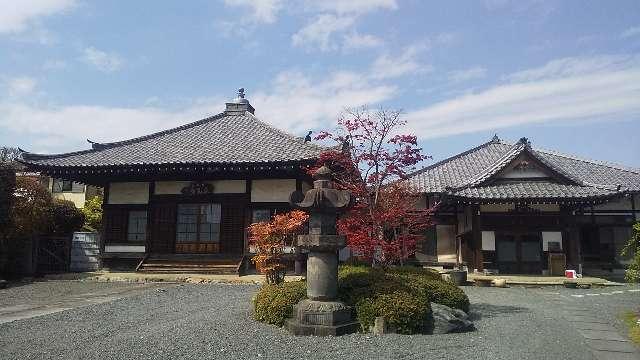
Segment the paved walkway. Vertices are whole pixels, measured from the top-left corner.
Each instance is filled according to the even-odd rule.
[[[590,304],[580,299],[587,300],[595,296],[601,296],[603,300],[613,299],[618,296],[627,297],[632,294],[640,293],[640,289],[636,288],[612,291],[589,292],[578,294],[551,293],[549,305],[557,307],[568,323],[583,337],[585,342],[592,352],[595,358],[599,360],[640,360],[640,352],[637,347],[632,344],[629,339],[611,324],[611,319],[607,319]],[[567,301],[568,296],[576,301]]]
[[[509,285],[563,285],[564,282],[568,280],[566,277],[558,276],[521,275],[492,275],[470,274],[468,276],[469,280],[483,279],[488,280],[505,279]],[[574,280],[579,284],[602,285],[621,285],[621,284],[609,281],[605,279],[594,277],[585,277]]]

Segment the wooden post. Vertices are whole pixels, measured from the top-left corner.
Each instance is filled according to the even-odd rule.
[[[106,182],[103,191],[102,214],[102,225],[100,231],[100,240],[99,242],[100,254],[104,254],[105,250],[105,245],[106,223],[106,216],[108,205],[109,193],[109,189],[110,183]]]
[[[481,225],[481,218],[479,214],[479,206],[472,206],[472,231],[474,250],[474,267],[481,271],[483,270],[482,240]]]

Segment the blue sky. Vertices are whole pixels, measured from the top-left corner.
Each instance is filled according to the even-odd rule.
[[[535,146],[640,168],[640,1],[588,1],[502,0],[433,2],[416,0],[285,1],[281,0],[165,1],[0,0],[0,133],[0,144],[20,147],[35,152],[63,152],[88,148],[87,138],[97,141],[116,141],[191,122],[221,111],[238,87],[244,87],[258,117],[295,134],[330,128],[343,108],[362,105],[403,109],[408,131],[417,134],[426,153],[438,160],[486,141],[495,133],[510,142],[526,135]]]

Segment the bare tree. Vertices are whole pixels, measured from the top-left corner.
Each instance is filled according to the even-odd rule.
[[[10,163],[14,161],[19,156],[21,152],[18,148],[14,147],[10,147],[4,146],[0,148],[0,163]]]

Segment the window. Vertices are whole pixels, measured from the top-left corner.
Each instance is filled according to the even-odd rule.
[[[80,183],[74,182],[69,180],[57,179],[53,179],[53,183],[52,190],[53,193],[58,193],[67,192],[80,193],[84,192],[84,185]]]
[[[269,209],[254,209],[252,212],[252,223],[265,222],[267,222],[271,220],[271,210]]]
[[[178,215],[176,233],[176,242],[181,243],[195,243],[199,242],[206,243],[216,243],[220,241],[220,230],[221,208],[221,204],[178,204]]]
[[[147,211],[139,211],[129,211],[128,218],[127,240],[131,242],[144,242],[146,239]]]

